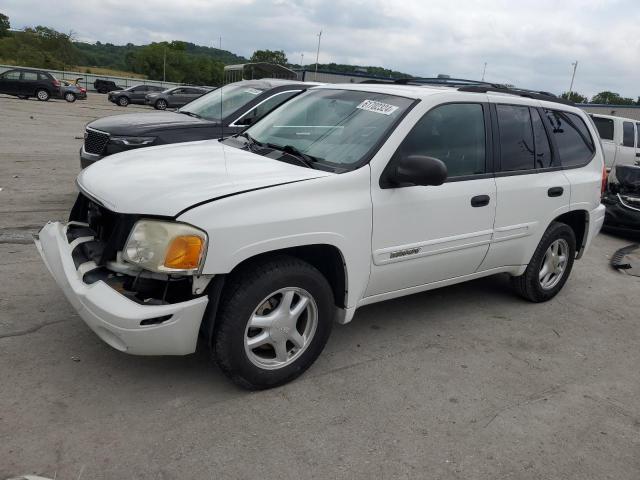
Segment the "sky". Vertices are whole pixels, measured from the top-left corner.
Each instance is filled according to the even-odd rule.
[[[606,89],[634,99],[640,95],[640,6],[638,0],[441,0],[66,0],[62,3],[49,0],[0,0],[0,12],[9,16],[13,29],[41,24],[66,32],[73,31],[81,41],[144,44],[152,41],[181,40],[208,46],[218,46],[221,36],[223,49],[248,57],[257,49],[284,50],[291,62],[299,63],[303,53],[305,65],[315,62],[318,31],[323,30],[319,62],[381,66],[419,76],[446,74],[460,78],[480,79],[486,62],[486,80],[559,93],[569,89],[574,61],[578,62],[573,90],[589,96]]]

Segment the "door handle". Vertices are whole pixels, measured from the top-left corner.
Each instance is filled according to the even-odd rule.
[[[558,197],[562,196],[564,191],[563,187],[553,187],[548,189],[548,196],[551,197]]]
[[[487,195],[478,195],[471,198],[471,206],[474,207],[480,207],[487,206],[490,202],[490,197]]]

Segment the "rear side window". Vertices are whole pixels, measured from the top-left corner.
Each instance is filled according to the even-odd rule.
[[[22,80],[29,81],[37,81],[38,79],[38,74],[35,72],[23,72],[22,76]]]
[[[603,118],[594,116],[592,117],[596,127],[599,133],[600,138],[604,140],[614,140],[614,123],[612,119]]]
[[[483,106],[479,104],[447,104],[435,108],[426,113],[416,124],[400,146],[398,151],[403,155],[420,155],[438,158],[446,164],[449,177],[465,176],[485,173],[485,127]]]
[[[501,171],[512,171],[533,169],[535,165],[535,151],[532,124],[528,106],[496,105],[499,129],[501,161]]]
[[[631,122],[623,122],[623,146],[630,147],[634,147],[635,143],[635,137],[634,139],[635,133],[634,124]]]
[[[591,159],[595,151],[595,147],[586,125],[582,119],[577,115],[572,113],[546,109],[545,113],[551,126],[551,131],[556,143],[562,165],[566,167],[574,167],[586,165]]]
[[[547,168],[556,166],[554,160],[548,137],[542,119],[538,110],[532,108],[530,111],[532,120],[535,144],[535,168]]]

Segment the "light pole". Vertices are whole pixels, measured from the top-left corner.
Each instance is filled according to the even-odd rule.
[[[321,38],[322,34],[322,30],[319,31],[318,38],[317,51],[316,60],[315,71],[314,80],[317,81],[317,74],[318,68],[319,54]]]
[[[301,53],[301,56],[300,65],[302,69],[303,65],[304,53]]]
[[[578,64],[578,63],[577,59],[574,63],[572,63],[573,68],[573,72],[571,80],[569,92],[568,97],[569,100],[570,98],[574,82],[576,72]]]
[[[164,46],[163,55],[163,83],[166,82],[166,45]]]
[[[483,81],[484,83],[486,70],[487,64],[487,62],[484,62],[483,72],[482,75],[482,80],[480,81]]]

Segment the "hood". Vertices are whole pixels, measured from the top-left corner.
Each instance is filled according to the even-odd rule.
[[[87,126],[114,135],[143,135],[157,129],[165,129],[212,125],[210,121],[183,114],[172,112],[150,112],[146,113],[139,113],[110,116],[98,119],[88,124]]]
[[[199,203],[251,190],[333,175],[332,173],[290,164],[225,145],[216,140],[201,141],[144,148],[112,155],[95,163],[81,172],[77,180],[80,189],[114,212],[166,216],[175,216],[181,211]]]

